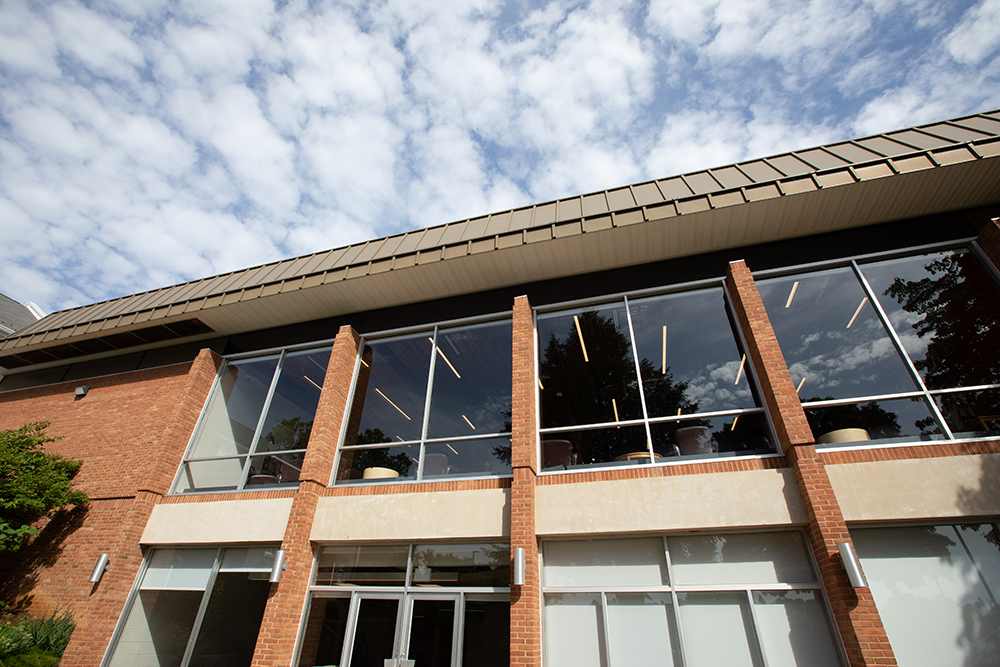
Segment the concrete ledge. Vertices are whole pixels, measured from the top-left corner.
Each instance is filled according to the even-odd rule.
[[[145,545],[216,544],[251,542],[282,542],[292,506],[293,498],[279,498],[197,503],[161,504],[154,507],[140,542]]]

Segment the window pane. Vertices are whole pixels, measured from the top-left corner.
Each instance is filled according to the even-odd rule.
[[[546,586],[567,586],[582,587],[605,586],[659,586],[667,584],[667,572],[662,538],[635,538],[629,539],[575,541],[553,541],[544,543],[544,582]]]
[[[907,351],[928,387],[932,389],[998,383],[1000,379],[1000,289],[971,252],[960,251],[931,254],[863,265],[862,270]]]
[[[747,376],[749,369],[743,364],[726,311],[721,287],[629,302],[647,409],[650,417],[755,407]]]
[[[916,385],[850,268],[836,269],[758,281],[757,285],[795,385],[804,380],[798,395],[805,401],[875,395],[914,390]]]
[[[298,483],[305,452],[266,456],[259,456],[251,457],[246,486]]]
[[[236,458],[211,460],[205,461],[190,461],[182,465],[179,477],[173,490],[175,494],[197,489],[203,490],[235,488],[241,481],[246,457]]]
[[[425,406],[431,348],[426,335],[414,337],[367,344],[362,351],[362,358],[354,394],[351,422],[360,424],[357,431],[348,433],[345,444],[350,445],[394,441],[420,440]],[[360,421],[355,421],[355,415],[360,415]]]
[[[953,433],[958,437],[1000,433],[1000,389],[942,394],[936,395],[934,399]]]
[[[636,594],[607,594],[608,639],[612,665],[681,665],[676,625],[669,594],[644,593]]]
[[[278,357],[262,359],[244,360],[227,362],[204,416],[197,438],[190,452],[189,458],[199,458],[248,453],[277,364]]]
[[[350,598],[314,598],[311,603],[309,614],[300,652],[299,667],[315,667],[340,664],[350,603]]]
[[[490,474],[495,475],[511,474],[511,444],[509,438],[494,438],[482,440],[458,441],[443,443],[429,443],[425,444],[424,478],[446,475],[453,476]]]
[[[855,442],[869,440],[883,441],[897,438],[910,439],[943,439],[940,428],[932,414],[926,400],[918,397],[913,398],[877,401],[861,404],[854,404],[823,407],[804,406],[807,418],[818,443]]]
[[[600,594],[550,594],[545,596],[544,618],[545,648],[545,666],[550,667],[606,667],[603,625],[601,618]]]
[[[108,667],[179,667],[203,596],[203,591],[157,590],[141,590],[137,596],[123,628],[121,636]]]
[[[636,462],[648,462],[649,457],[645,427],[639,425],[590,430],[542,434],[541,452],[543,469],[567,469],[579,466],[586,466],[599,464],[624,465]]]
[[[396,599],[360,599],[358,617],[352,649],[351,667],[384,667],[386,658],[392,658],[396,631],[399,603]]]
[[[730,667],[760,667],[762,663],[754,637],[753,624],[745,593],[678,593],[679,610],[684,638],[686,663],[687,667],[716,667],[723,665]]]
[[[220,572],[216,578],[188,667],[214,667],[223,665],[227,667],[249,666],[252,660],[257,638],[264,612],[270,587],[266,574],[250,574],[243,572]]]
[[[194,590],[203,591],[207,586],[218,550],[214,549],[164,549],[154,551],[140,587],[143,590]]]
[[[902,667],[952,665],[993,665],[1000,650],[1000,620],[994,599],[984,586],[954,526],[923,526],[886,529],[855,529],[851,533],[878,609],[898,662]],[[981,567],[996,571],[998,554],[987,551],[976,555],[985,559]]]
[[[610,422],[643,418],[625,308],[621,305],[538,316],[541,395],[541,421],[542,428]]]
[[[509,667],[510,630],[510,600],[476,600],[467,595],[465,605],[465,619],[463,645],[463,665],[479,667]]]
[[[819,592],[814,590],[798,590],[794,591],[762,591],[752,593],[760,636],[769,667],[795,667],[803,664],[812,667],[838,667],[842,664],[835,641],[832,635]]]
[[[261,435],[257,445],[257,452],[303,449],[307,446],[331,350],[326,348],[321,350],[301,352],[287,354],[261,430]]]
[[[511,427],[512,324],[508,321],[501,323],[439,331],[427,438],[440,438],[495,433],[510,433]]]
[[[508,543],[484,543],[482,544],[441,544],[419,545],[414,547],[412,583],[416,586],[509,586],[510,550]]]
[[[724,535],[694,535],[668,538],[673,574],[677,584],[748,584],[771,583],[809,583],[815,581],[803,536],[796,532],[783,533],[734,534]]]
[[[412,602],[413,608],[407,657],[421,667],[450,667],[455,615],[455,602],[451,600],[428,600],[417,599]]]
[[[277,547],[265,547],[267,548],[225,549],[220,571],[225,572],[270,572],[272,568],[275,554]]]
[[[400,586],[405,583],[408,550],[408,546],[373,546],[359,547],[340,546],[323,548],[318,565],[316,585],[355,585]]]
[[[751,413],[722,417],[650,424],[654,453],[664,457],[679,456],[710,455],[720,453],[757,454],[775,451],[768,429],[766,417],[763,413]]]
[[[1000,532],[994,524],[963,524],[956,527],[960,537],[970,552],[985,583],[995,597],[1000,591]]]
[[[341,449],[337,479],[341,482],[360,481],[382,481],[402,479],[416,479],[419,464],[420,444],[411,444],[392,447],[357,449]]]

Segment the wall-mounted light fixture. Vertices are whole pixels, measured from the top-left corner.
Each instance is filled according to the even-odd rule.
[[[514,548],[514,568],[513,585],[522,586],[525,584],[525,576],[526,564],[525,549],[521,547]]]
[[[274,559],[269,579],[269,583],[277,583],[280,581],[283,571],[287,569],[286,554],[285,550],[277,550]]]
[[[868,583],[861,567],[860,561],[851,542],[838,543],[838,548],[843,566],[848,575],[851,585],[855,588],[868,588]]]
[[[101,553],[91,574],[89,580],[90,583],[98,583],[101,579],[104,573],[109,567],[109,553]]]
[[[82,398],[87,395],[91,387],[84,385],[75,387],[75,398]]]

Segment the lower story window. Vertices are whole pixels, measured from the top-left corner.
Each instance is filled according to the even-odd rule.
[[[297,664],[301,667],[336,665],[355,667],[462,667],[506,667],[509,663],[509,574],[510,560],[508,543],[469,543],[326,547],[321,551]]]
[[[229,667],[250,666],[270,587],[268,579],[276,548],[207,549],[164,549],[151,552],[117,629],[105,665],[109,667],[187,667],[223,665]]]
[[[1000,651],[1000,534],[996,524],[949,525],[854,529],[851,534],[899,667],[951,665],[978,666],[995,665]]]
[[[838,666],[843,663],[828,619],[820,587],[811,566],[802,535],[798,533],[768,533],[546,542],[543,546],[543,579],[544,593],[543,638],[546,667],[616,667],[645,664],[700,666]]]

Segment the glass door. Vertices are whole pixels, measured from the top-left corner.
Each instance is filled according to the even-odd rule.
[[[451,667],[458,664],[456,659],[457,655],[458,617],[457,611],[459,596],[455,594],[447,595],[412,595],[408,595],[408,613],[406,621],[406,633],[405,650],[400,652],[402,659],[397,667]]]
[[[403,609],[403,594],[356,594],[352,623],[353,629],[349,635],[350,639],[344,648],[346,654],[343,663],[355,667],[397,667],[396,659],[399,655],[400,635],[398,631]]]

